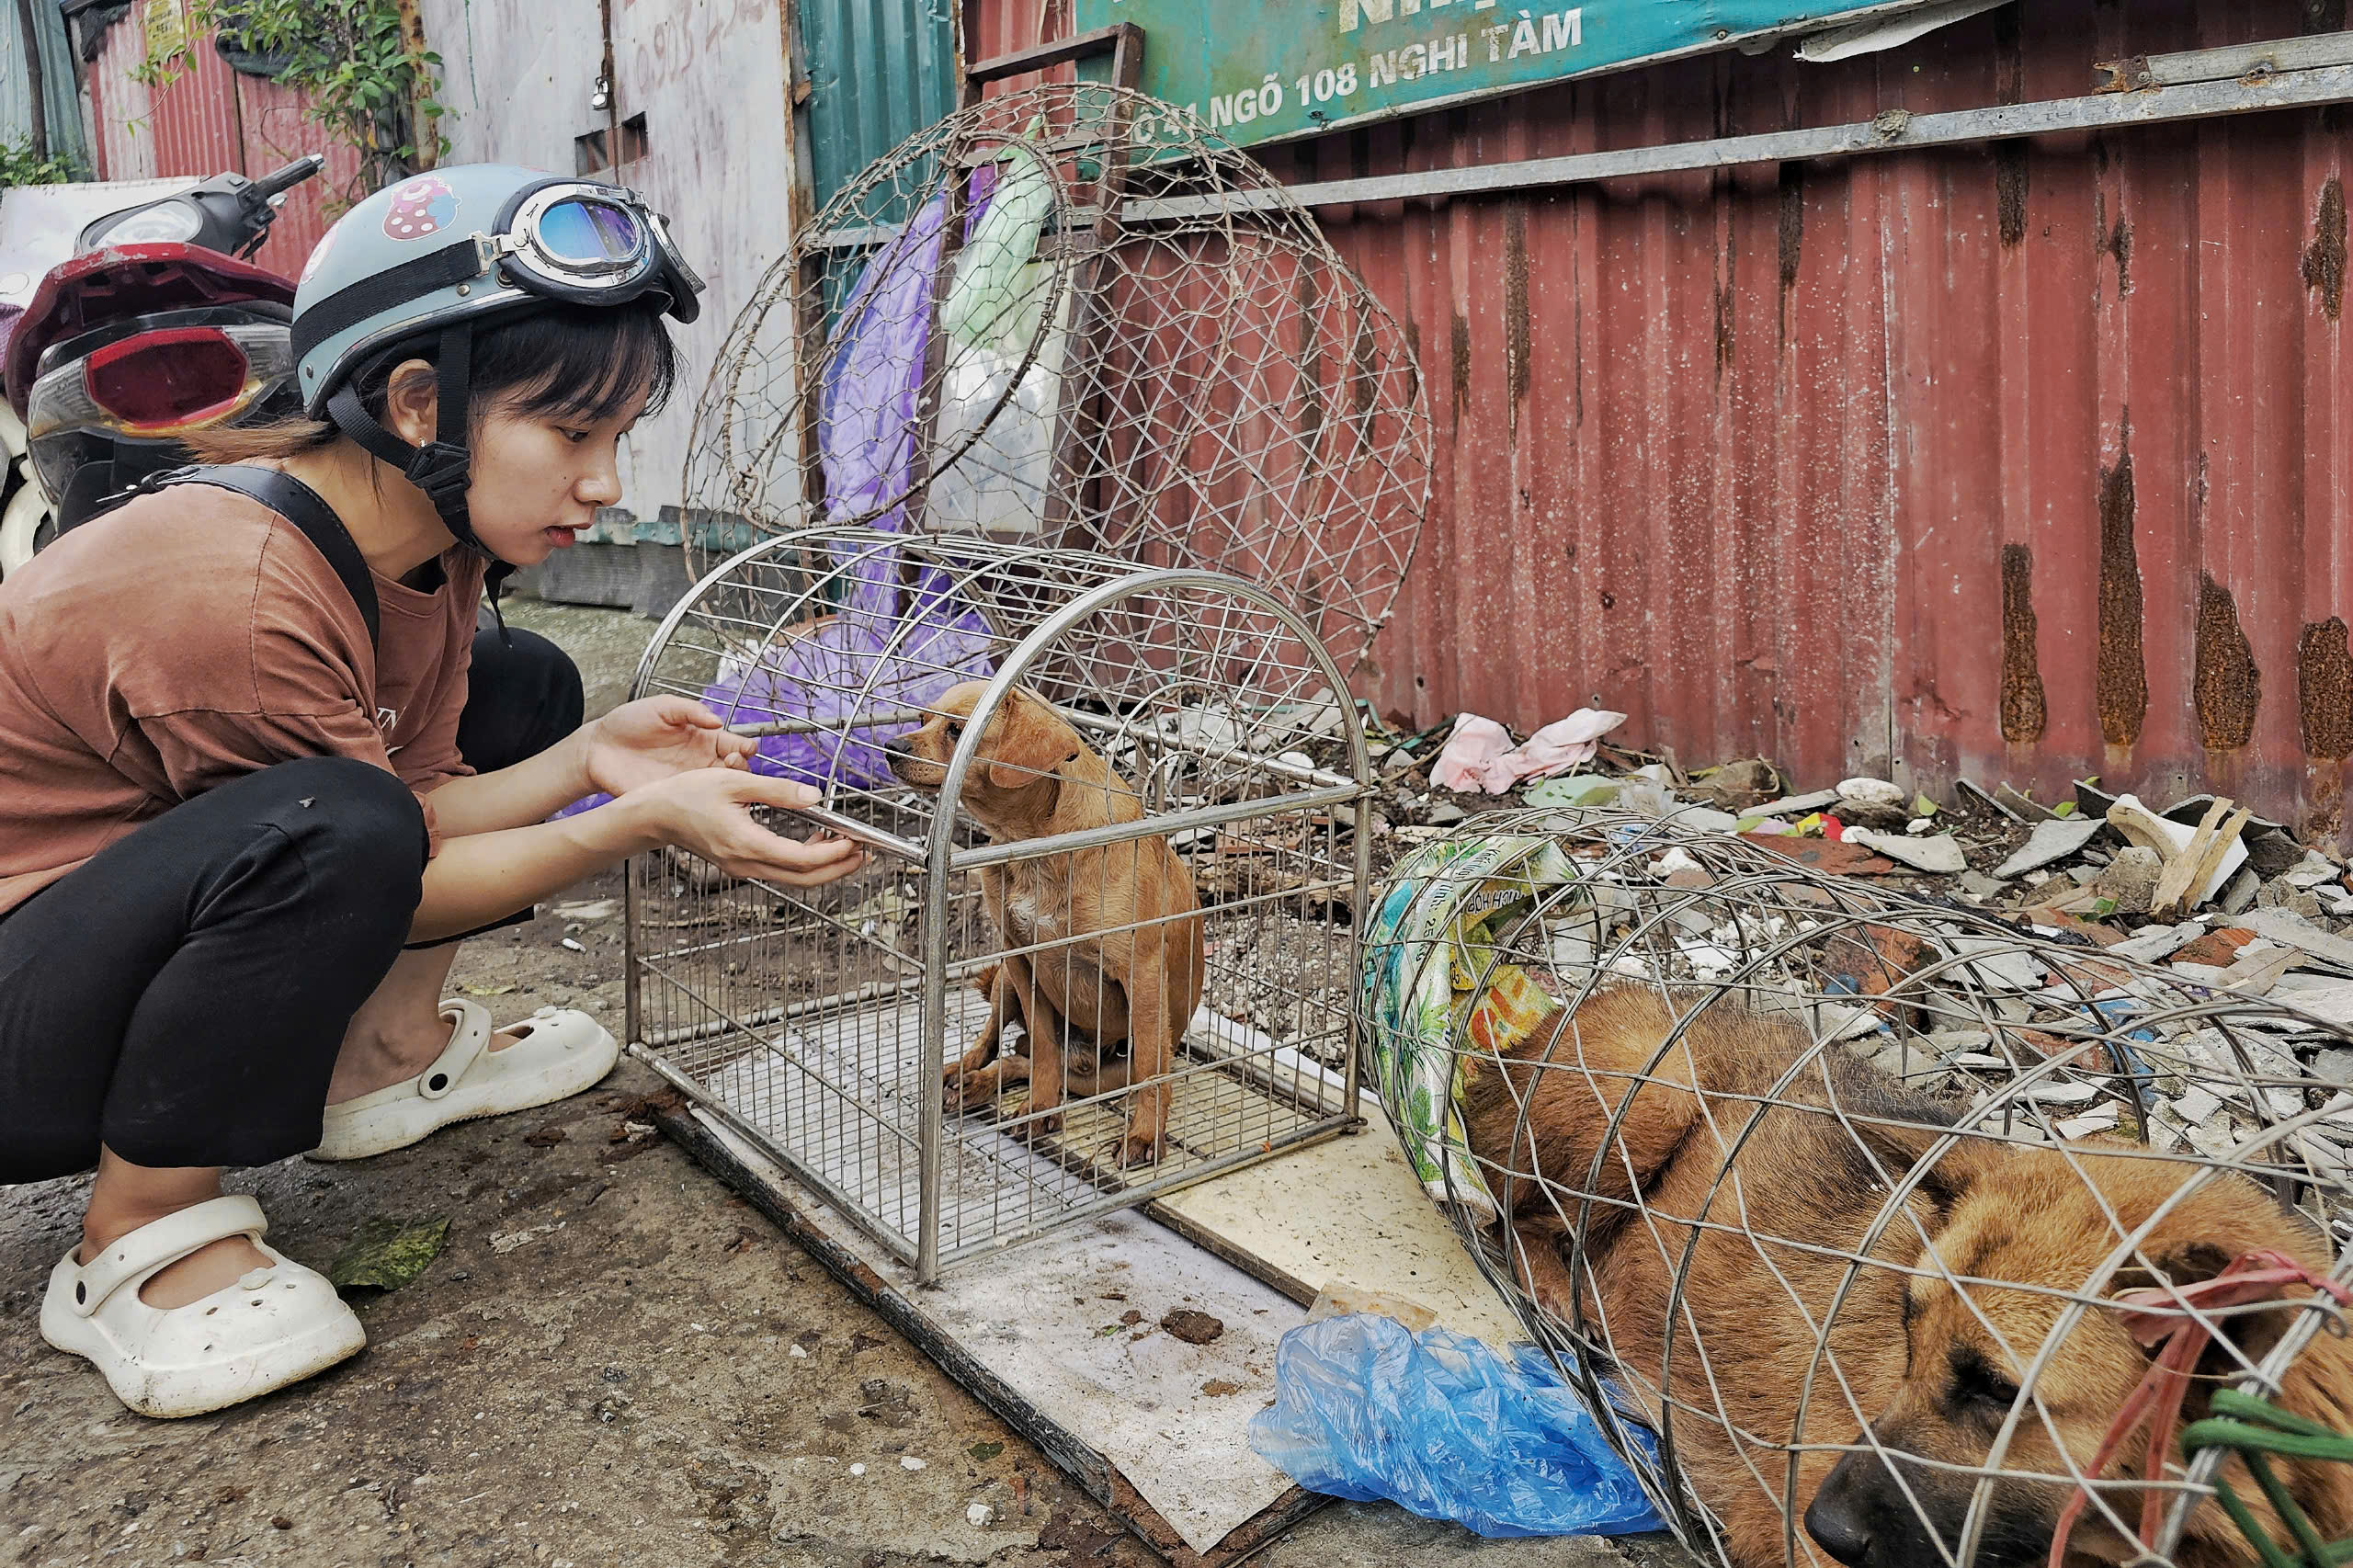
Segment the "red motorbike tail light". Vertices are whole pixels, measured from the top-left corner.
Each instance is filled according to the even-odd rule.
[[[92,352],[84,368],[85,387],[92,402],[130,425],[153,428],[199,423],[233,410],[246,394],[251,366],[240,346],[220,328],[197,326],[148,332]]]

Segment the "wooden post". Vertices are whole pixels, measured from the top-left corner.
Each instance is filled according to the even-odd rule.
[[[15,0],[25,57],[30,101],[29,140],[31,155],[36,162],[45,161],[49,155],[43,66],[33,9],[34,0]]]
[[[2152,901],[2152,918],[2169,921],[2181,919],[2200,902],[2199,896],[2249,820],[2252,813],[2245,808],[2234,810],[2234,801],[2224,796],[2213,801],[2190,840],[2165,863]]]
[[[417,0],[395,0],[404,49],[415,63],[409,108],[411,142],[416,150],[411,171],[417,174],[433,168],[438,161],[438,115],[428,115],[420,106],[429,101],[435,89],[422,58],[427,48]]]

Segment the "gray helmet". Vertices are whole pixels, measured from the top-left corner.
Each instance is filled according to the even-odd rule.
[[[466,440],[472,329],[483,319],[562,303],[620,305],[653,295],[681,324],[697,319],[701,281],[679,256],[663,219],[629,189],[508,165],[472,164],[435,170],[382,188],[351,209],[322,238],[301,274],[292,328],[297,381],[306,413],[327,419],[426,493],[456,538],[482,551],[466,512],[469,461]],[[439,396],[436,439],[418,449],[403,440],[365,410],[354,385],[365,370],[386,357],[433,347]]]

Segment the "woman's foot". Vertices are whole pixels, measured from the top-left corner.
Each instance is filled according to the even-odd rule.
[[[103,1149],[84,1219],[82,1243],[71,1258],[84,1267],[124,1236],[171,1215],[221,1197],[218,1169],[140,1166],[121,1158],[110,1149]],[[160,1310],[184,1305],[229,1285],[268,1261],[248,1237],[234,1233],[208,1244],[151,1275],[139,1290],[139,1300]]]
[[[438,1019],[444,1034],[440,1054],[386,1086],[326,1106],[320,1145],[309,1155],[318,1161],[362,1159],[412,1145],[443,1126],[543,1106],[581,1092],[605,1077],[616,1064],[620,1048],[611,1033],[587,1013],[547,1007],[505,1032],[506,1049],[494,1049],[490,1017],[472,1002],[454,1000],[442,1003]]]
[[[362,1327],[328,1279],[266,1246],[267,1220],[253,1198],[218,1197],[180,1208],[93,1247],[78,1248],[53,1267],[39,1314],[40,1333],[51,1346],[91,1361],[127,1407],[152,1417],[188,1416],[224,1408],[313,1375],[355,1354],[366,1343]],[[206,1272],[229,1267],[226,1244],[243,1244],[253,1261],[215,1288],[171,1303],[150,1299],[146,1289],[167,1270],[200,1264],[180,1274],[180,1289],[158,1293],[178,1296]]]
[[[246,1236],[239,1235],[218,1240],[156,1271],[139,1288],[139,1299],[147,1305],[165,1310],[187,1305],[226,1288],[256,1269],[269,1267],[269,1260]],[[72,1255],[74,1264],[85,1267],[110,1245],[140,1226],[114,1229],[111,1233],[93,1233],[85,1222],[84,1242]]]
[[[451,1023],[436,1003],[422,1021],[410,1017],[391,1021],[361,1037],[347,1034],[332,1075],[325,1104],[333,1108],[415,1078],[431,1066],[451,1044]],[[517,1026],[492,1033],[485,1049],[492,1053],[508,1049],[521,1038]]]
[[[336,1106],[414,1078],[430,1067],[451,1045],[451,1024],[445,1015],[441,997],[459,949],[452,946],[402,952],[382,982],[350,1021],[330,1080],[325,1104]],[[508,1048],[520,1036],[510,1030],[494,1033],[486,1048],[494,1052]]]

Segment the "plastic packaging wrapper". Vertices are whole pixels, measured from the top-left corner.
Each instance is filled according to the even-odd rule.
[[[828,548],[848,569],[850,589],[837,613],[790,630],[742,659],[727,661],[700,698],[733,727],[811,720],[827,729],[761,737],[753,765],[756,770],[824,787],[833,782],[868,789],[890,781],[884,745],[916,723],[880,716],[923,706],[960,681],[992,675],[984,622],[956,600],[947,574],[931,568],[910,588],[903,588],[892,536],[904,530],[933,278],[937,274],[946,201],[937,195],[901,235],[869,265],[844,305],[835,334],[848,347],[832,359],[820,417],[820,448],[829,512],[853,526]],[[993,168],[977,180],[972,225],[985,225],[997,203]],[[599,794],[563,809],[559,817],[590,809],[609,798]]]
[[[975,171],[971,206],[976,210],[939,313],[947,348],[933,450],[953,458],[930,478],[926,527],[940,532],[975,531],[1001,538],[1035,538],[1042,525],[1051,466],[1064,334],[1044,319],[1050,304],[1065,309],[1068,300],[1055,301],[1045,265],[1033,260],[1053,206],[1053,187],[1040,154],[1017,142],[1000,162]]]
[[[1283,1335],[1277,1350],[1277,1401],[1250,1421],[1252,1449],[1309,1491],[1360,1501],[1391,1500],[1423,1517],[1454,1521],[1489,1538],[1639,1532],[1665,1528],[1634,1475],[1611,1449],[1600,1426],[1535,1346],[1519,1346],[1510,1364],[1482,1342],[1436,1326],[1415,1334],[1386,1317],[1353,1313],[1310,1323]]]

